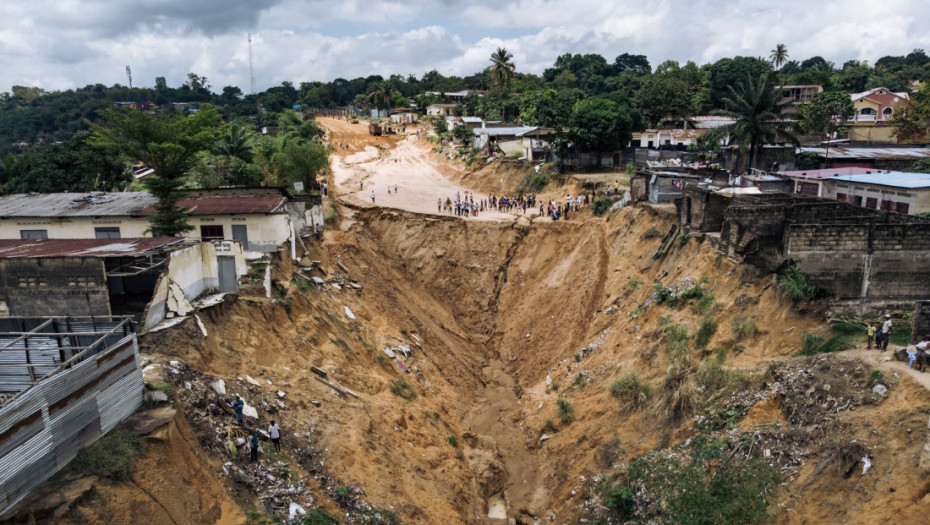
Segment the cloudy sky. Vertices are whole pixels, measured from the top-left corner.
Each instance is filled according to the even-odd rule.
[[[446,75],[469,75],[486,66],[493,50],[501,46],[513,53],[518,72],[540,73],[562,53],[599,53],[610,61],[623,52],[647,55],[653,67],[667,59],[705,63],[736,55],[767,56],[776,43],[786,43],[791,58],[801,60],[818,54],[838,64],[850,59],[874,61],[884,55],[903,55],[918,47],[930,51],[930,3],[926,0],[779,0],[487,0],[1,0],[0,5],[0,93],[16,85],[39,86],[49,90],[79,87],[89,84],[127,84],[125,65],[131,65],[134,85],[153,86],[155,76],[166,76],[169,86],[179,86],[191,71],[208,77],[214,91],[233,84],[249,92],[249,50],[247,36],[251,31],[257,91],[288,81],[328,80],[380,74],[420,75],[434,68]]]

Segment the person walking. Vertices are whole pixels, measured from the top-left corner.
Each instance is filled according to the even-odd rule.
[[[891,314],[886,314],[884,322],[882,328],[882,351],[886,351],[890,336],[890,332],[892,328]]]
[[[243,420],[243,414],[244,402],[241,397],[237,395],[235,402],[231,405],[235,412],[235,419],[237,423],[241,425]]]
[[[280,439],[280,428],[274,420],[272,420],[268,428],[268,432],[271,440],[277,452],[280,452],[280,445],[279,447]]]
[[[373,189],[371,192],[371,198],[373,205],[375,202],[375,193]]]
[[[258,457],[258,442],[257,429],[252,427],[250,438],[250,462],[256,461]]]

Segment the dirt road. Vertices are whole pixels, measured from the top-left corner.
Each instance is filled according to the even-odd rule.
[[[355,124],[339,119],[323,118],[319,121],[329,132],[330,143],[338,147],[331,158],[334,184],[334,195],[345,202],[358,205],[394,208],[424,214],[447,214],[437,208],[438,201],[449,199],[455,202],[457,194],[463,198],[466,193],[472,193],[476,201],[489,196],[452,182],[448,176],[462,169],[432,153],[432,144],[426,140],[424,132],[409,131],[403,136],[372,137],[368,133],[367,126],[362,122]],[[492,211],[486,211],[468,220],[499,221],[511,221],[522,215]],[[539,213],[528,211],[527,216],[532,217]],[[338,144],[345,144],[347,148],[339,148]]]

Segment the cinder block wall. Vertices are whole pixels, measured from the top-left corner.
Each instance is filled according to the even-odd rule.
[[[72,258],[21,258],[0,260],[0,294],[7,303],[11,315],[25,317],[58,315],[81,316],[99,316],[110,315],[109,297],[102,259],[76,257]]]

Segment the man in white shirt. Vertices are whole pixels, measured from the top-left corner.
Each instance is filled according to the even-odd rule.
[[[891,318],[890,314],[886,314],[882,329],[883,334],[882,351],[887,349],[888,342],[892,325]]]
[[[268,428],[268,432],[271,440],[274,445],[277,452],[280,452],[280,448],[279,444],[280,440],[280,428],[274,420],[272,420]]]

